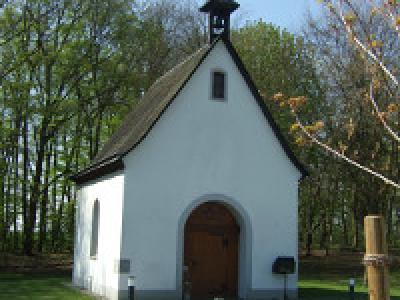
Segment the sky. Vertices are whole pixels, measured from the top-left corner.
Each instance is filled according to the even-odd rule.
[[[239,10],[236,14],[239,19],[252,19],[256,20],[261,18],[265,21],[270,22],[281,27],[287,28],[289,31],[296,32],[300,32],[302,24],[304,24],[306,14],[308,10],[314,15],[318,15],[321,9],[321,5],[318,4],[316,0],[236,0],[241,6]]]

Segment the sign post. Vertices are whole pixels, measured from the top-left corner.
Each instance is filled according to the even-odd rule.
[[[278,257],[275,261],[273,265],[272,270],[273,274],[280,274],[284,276],[284,300],[288,300],[287,287],[287,283],[288,275],[290,274],[294,274],[296,271],[296,265],[295,258],[293,257]]]

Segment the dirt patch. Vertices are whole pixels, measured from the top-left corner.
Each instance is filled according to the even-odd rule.
[[[72,269],[73,259],[71,254],[46,254],[31,256],[26,256],[11,254],[0,254],[0,272],[33,273],[55,273],[66,274],[71,273]]]

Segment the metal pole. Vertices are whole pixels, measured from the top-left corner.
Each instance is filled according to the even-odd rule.
[[[130,300],[134,300],[135,298],[135,276],[129,276],[128,279],[128,299]]]
[[[286,273],[284,276],[284,300],[288,300],[287,289],[287,279],[288,275]]]
[[[350,279],[349,282],[349,296],[350,300],[355,300],[355,281],[354,279]]]

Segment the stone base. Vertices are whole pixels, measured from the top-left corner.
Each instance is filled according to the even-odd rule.
[[[135,300],[182,300],[182,295],[178,292],[174,290],[149,290],[145,291],[135,291]],[[284,290],[251,290],[247,292],[247,297],[238,299],[239,300],[284,300]],[[288,300],[294,300],[298,299],[298,293],[297,289],[287,290]],[[128,300],[128,290],[123,290],[119,291],[119,295],[118,300]],[[206,300],[214,300],[212,299],[203,299]]]
[[[272,290],[273,289],[269,289],[267,290],[252,290],[247,293],[247,297],[243,300],[283,300],[284,298],[284,291],[280,289]],[[292,289],[287,291],[288,300],[294,300],[298,299],[298,293],[297,289]]]
[[[142,291],[138,290],[140,291],[135,291],[135,300],[179,300],[182,298],[180,293],[174,290],[150,290]],[[128,296],[128,291],[126,290],[121,290],[123,291],[119,291],[119,296],[118,300],[131,300]]]

